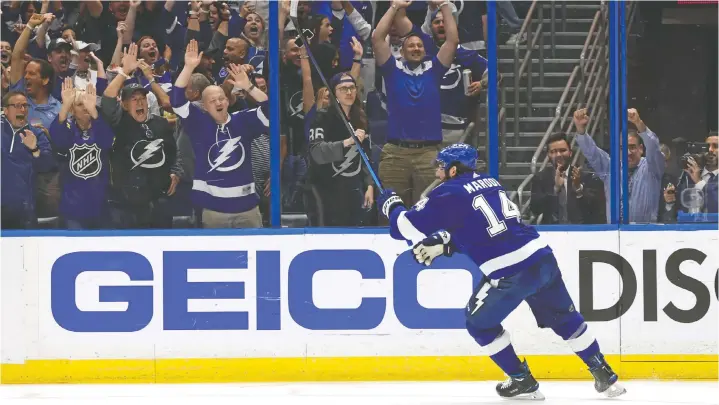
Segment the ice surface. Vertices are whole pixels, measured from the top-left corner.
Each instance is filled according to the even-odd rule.
[[[536,401],[506,401],[496,395],[493,382],[383,382],[379,383],[284,383],[262,384],[190,384],[162,385],[158,384],[138,385],[0,385],[0,405],[82,405],[86,404],[111,405],[172,405],[179,404],[218,405],[273,404],[290,405],[434,405],[531,403]],[[623,381],[628,393],[618,399],[607,399],[595,392],[591,381],[564,382],[552,381],[542,381],[540,387],[546,398],[541,404],[595,405],[602,401],[635,405],[690,404],[719,404],[719,382]]]

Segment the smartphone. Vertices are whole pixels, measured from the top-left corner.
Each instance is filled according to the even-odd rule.
[[[312,31],[308,29],[303,29],[302,32],[307,41],[311,41],[314,35]],[[302,48],[303,44],[302,37],[299,34],[295,39],[295,45]]]

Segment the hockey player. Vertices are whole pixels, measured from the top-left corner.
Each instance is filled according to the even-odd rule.
[[[453,144],[438,152],[436,176],[443,182],[408,211],[399,196],[391,190],[387,190],[380,196],[381,212],[390,219],[390,235],[395,239],[413,241],[413,251],[418,262],[428,265],[439,255],[451,256],[455,251],[466,254],[478,265],[483,274],[466,308],[467,330],[479,345],[483,346],[490,357],[510,378],[496,386],[499,396],[535,399],[545,399],[526,362],[520,361],[511,345],[509,333],[503,329],[501,322],[524,300],[529,305],[540,327],[549,327],[566,341],[572,349],[585,363],[594,377],[596,390],[609,397],[616,397],[627,391],[617,383],[618,377],[606,362],[595,339],[589,332],[583,317],[576,309],[562,279],[561,273],[551,249],[541,238],[534,228],[522,223],[519,209],[507,196],[504,189],[497,180],[484,174],[475,173],[478,154],[474,148],[465,144]]]

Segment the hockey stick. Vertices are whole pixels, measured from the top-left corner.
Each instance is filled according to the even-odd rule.
[[[358,138],[357,138],[353,127],[347,120],[344,113],[338,103],[335,96],[330,98],[330,103],[339,113],[341,119],[357,146],[357,149],[365,165],[380,193],[384,193],[384,189],[377,175],[374,171],[366,154]],[[290,19],[296,29],[305,47],[308,56],[312,64],[317,71],[325,87],[333,94],[335,93],[330,87],[310,49],[309,43],[303,33],[297,17],[297,9],[299,0],[291,0],[290,13]]]

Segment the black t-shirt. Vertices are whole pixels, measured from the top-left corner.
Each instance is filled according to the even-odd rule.
[[[282,64],[281,67],[281,121],[281,130],[288,138],[289,152],[294,155],[302,155],[305,153],[307,146],[304,133],[304,122],[305,114],[303,110],[303,101],[302,80],[299,68],[293,64]]]
[[[138,122],[128,113],[121,109],[115,98],[103,97],[101,107],[102,115],[108,122],[116,135],[114,144],[110,156],[110,160],[112,169],[111,176],[113,198],[127,204],[141,205],[165,196],[170,184],[170,173],[177,160],[177,146],[172,128],[164,118],[154,115],[144,122]]]
[[[339,143],[350,137],[349,132],[337,112],[330,110],[319,110],[314,121],[310,127],[309,135],[310,159],[310,168],[309,173],[311,181],[315,184],[326,187],[362,187],[366,184],[364,164],[355,144],[347,147]],[[365,138],[362,146],[365,153],[369,154],[369,139]]]

